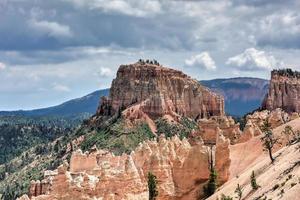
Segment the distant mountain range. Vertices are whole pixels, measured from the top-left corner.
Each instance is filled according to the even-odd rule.
[[[241,116],[247,113],[252,111],[260,106],[265,95],[267,91],[269,81],[264,79],[254,78],[249,78],[237,77],[239,78],[220,79],[216,79],[210,80],[200,81],[201,84],[209,88],[214,91],[223,95],[225,99],[225,109],[228,114],[235,116]],[[105,89],[101,90],[98,90],[83,97],[74,99],[63,103],[59,105],[51,107],[39,109],[31,110],[5,111],[0,111],[0,116],[16,115],[25,116],[57,116],[72,117],[78,115],[87,114],[87,116],[94,114],[99,104],[100,96],[109,96],[109,89]]]
[[[203,85],[218,93],[223,95],[225,99],[225,110],[227,114],[235,116],[242,116],[260,107],[262,103],[263,99],[267,92],[269,84],[269,81],[265,79],[242,77],[237,78],[221,79],[217,79],[204,81],[200,81]]]
[[[56,106],[46,108],[30,110],[7,111],[0,111],[0,116],[14,115],[31,116],[55,116],[72,117],[76,115],[84,114],[88,114],[90,115],[94,114],[98,106],[99,102],[101,96],[108,96],[109,92],[109,89],[106,89],[102,90],[98,90],[94,92],[80,98],[73,99]]]

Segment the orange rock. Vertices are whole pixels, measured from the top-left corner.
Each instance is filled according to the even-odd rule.
[[[262,105],[262,109],[273,110],[277,108],[281,108],[285,111],[290,113],[291,112],[295,112],[300,113],[300,73],[295,71],[296,72],[285,70],[273,70],[271,74],[271,79],[269,89],[269,91],[264,100]]]
[[[221,185],[228,181],[230,175],[229,170],[231,162],[230,157],[230,149],[229,151],[230,140],[225,138],[224,136],[220,134],[217,138],[216,150],[215,157],[215,167],[218,174],[218,184]]]
[[[169,200],[174,199],[178,200],[191,199],[196,199],[202,189],[203,184],[209,179],[208,153],[207,148],[200,142],[192,146],[186,139],[181,140],[176,136],[170,139],[166,139],[161,136],[158,141],[148,141],[143,143],[133,152],[130,155],[124,154],[120,156],[115,156],[107,151],[97,150],[89,154],[84,154],[80,151],[73,152],[70,164],[70,171],[63,172],[64,166],[62,166],[55,172],[48,171],[45,175],[49,175],[42,181],[49,184],[47,191],[43,191],[43,195],[37,195],[34,200],[71,199],[76,200],[99,199],[109,199],[118,200],[122,199],[139,200],[148,199],[147,175],[150,171],[157,177],[158,183],[158,199],[163,200]],[[220,183],[224,183],[228,179],[229,173],[228,173],[230,161],[229,158],[229,141],[222,136],[219,137],[216,148],[216,157],[221,159],[215,163],[219,174]]]
[[[258,126],[254,124],[253,124],[251,120],[248,120],[246,124],[243,132],[240,138],[239,139],[238,143],[241,143],[249,141],[250,139],[254,137],[262,134],[262,132]]]
[[[239,124],[236,124],[232,118],[233,117],[227,116],[215,116],[208,119],[200,119],[198,122],[200,131],[198,132],[200,133],[194,133],[194,135],[200,135],[203,140],[205,144],[216,144],[218,135],[221,134],[226,138],[230,139],[230,143],[233,144],[237,142],[241,134],[240,127],[239,129]]]
[[[266,120],[268,122],[272,128],[275,128],[283,124],[288,122],[293,119],[295,119],[297,118],[297,114],[295,113],[288,113],[284,111],[280,108],[278,108],[271,111],[265,110],[261,111],[257,111],[250,115],[247,115],[246,120],[248,124],[249,120],[255,126],[261,128]]]

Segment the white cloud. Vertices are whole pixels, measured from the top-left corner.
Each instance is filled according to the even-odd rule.
[[[103,77],[109,77],[113,75],[113,73],[111,69],[106,67],[101,67],[99,73],[100,76]]]
[[[69,87],[65,85],[55,83],[54,82],[53,87],[52,89],[59,92],[70,92],[71,91]]]
[[[215,70],[217,68],[214,60],[213,60],[208,52],[203,52],[199,54],[191,57],[190,59],[186,59],[185,61],[185,65],[187,66],[194,67],[199,67],[206,70]]]
[[[277,68],[283,66],[283,63],[277,60],[274,56],[269,54],[264,51],[261,51],[254,48],[248,48],[242,53],[235,56],[231,57],[227,60],[226,64],[239,69],[247,71],[255,70],[259,71],[260,70],[269,70],[275,68]]]
[[[6,67],[6,65],[4,63],[0,62],[0,71],[5,69]]]
[[[73,34],[69,26],[57,23],[58,22],[52,22],[44,20],[42,21],[38,21],[35,19],[30,19],[28,22],[29,26],[34,29],[40,32],[40,33],[47,34],[50,36],[57,38],[66,37],[72,37],[73,35]]]
[[[90,9],[97,9],[102,10],[105,12],[112,12],[119,13],[132,16],[143,17],[147,16],[161,12],[161,5],[159,1],[155,0],[150,0],[152,1],[146,0],[109,0],[111,1],[103,0],[87,0],[89,1],[83,0],[64,0],[70,2],[79,7],[87,7]]]

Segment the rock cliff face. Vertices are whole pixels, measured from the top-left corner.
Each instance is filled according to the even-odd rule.
[[[287,112],[295,112],[299,113],[300,111],[300,72],[293,71],[289,69],[285,69],[287,70],[273,70],[271,74],[271,79],[269,89],[269,91],[263,102],[262,107],[263,109],[272,110],[276,109],[277,108],[281,108]]]
[[[138,62],[138,63],[127,65],[121,65],[117,73],[117,77],[113,81],[110,91],[110,95],[108,99],[102,99],[102,104],[98,107],[97,116],[112,115],[126,108],[128,116],[133,115],[136,117],[145,114],[151,119],[155,119],[167,115],[171,116],[175,119],[179,116],[189,117],[194,119],[207,117],[224,115],[224,102],[223,97],[212,92],[208,89],[200,84],[195,80],[189,77],[185,74],[179,71],[152,64]]]
[[[101,199],[121,200],[148,199],[147,175],[150,171],[157,177],[158,183],[158,200],[173,200],[196,199],[201,192],[203,184],[209,179],[209,165],[208,161],[209,149],[203,145],[201,141],[192,146],[187,140],[181,140],[176,136],[168,140],[162,137],[157,141],[150,141],[142,143],[136,150],[129,155],[116,156],[106,151],[96,150],[88,154],[84,154],[80,151],[74,152],[71,158],[69,171],[67,171],[67,165],[61,166],[56,170],[52,172],[47,172],[43,181],[32,182],[31,188],[29,196],[33,199],[38,200],[69,199],[78,200]],[[215,163],[219,176],[220,183],[227,181],[229,177],[229,167],[230,163],[229,154],[229,142],[221,135],[218,139],[215,153],[219,161]],[[27,199],[24,195],[23,199]]]
[[[203,140],[205,144],[216,144],[218,136],[221,134],[226,138],[229,139],[231,144],[235,144],[238,140],[242,133],[239,127],[239,124],[235,123],[235,122],[232,117],[228,116],[215,116],[208,119],[202,119],[198,120],[198,122],[199,130],[194,132],[193,132],[192,136],[200,136]]]

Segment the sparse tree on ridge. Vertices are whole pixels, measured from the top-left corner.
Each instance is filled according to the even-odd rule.
[[[257,190],[259,187],[258,183],[257,185],[255,174],[253,170],[252,173],[250,177],[251,182],[251,186],[253,190]]]
[[[294,132],[291,126],[287,125],[288,126],[285,126],[284,130],[282,132],[283,136],[284,134],[287,139],[289,145],[290,145],[293,139],[291,141],[291,136],[294,137]]]
[[[243,192],[241,187],[238,183],[237,185],[237,189],[236,187],[235,192],[237,194],[237,198],[240,200],[242,199],[242,196]]]
[[[274,163],[275,159],[272,154],[273,147],[277,144],[279,143],[279,138],[275,137],[272,131],[270,124],[269,125],[268,121],[265,121],[263,126],[262,129],[264,135],[261,139],[262,143],[263,146],[265,151],[268,151],[269,155],[270,158],[272,163]]]

